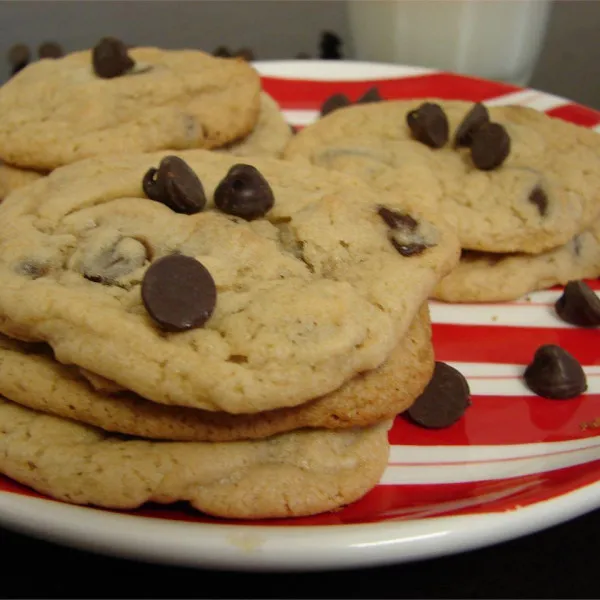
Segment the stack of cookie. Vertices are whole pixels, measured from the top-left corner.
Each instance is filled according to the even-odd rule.
[[[460,264],[435,289],[432,297],[451,302],[503,301],[517,298],[528,292],[577,279],[600,276],[600,136],[594,132],[522,106],[485,107],[481,104],[433,99],[356,104],[339,108],[305,129],[288,143],[284,157],[299,163],[308,163],[357,175],[379,190],[402,190],[404,209],[435,211],[455,227],[463,249]]]
[[[456,235],[444,225],[396,208],[403,198],[378,192],[351,176],[273,159],[252,159],[243,165],[225,153],[194,150],[170,153],[125,154],[87,159],[55,170],[50,175],[12,193],[0,206],[0,390],[0,472],[64,501],[117,508],[134,508],[147,501],[166,503],[184,499],[199,510],[221,517],[254,518],[305,515],[331,510],[360,498],[379,481],[388,459],[387,431],[392,417],[410,407],[429,382],[434,368],[427,300],[435,286],[458,262],[460,249]]]
[[[62,58],[45,58],[24,68],[0,89],[0,182],[0,200],[15,189],[45,175],[56,168],[88,157],[118,153],[193,148],[222,149],[235,155],[278,156],[291,136],[291,131],[274,100],[261,90],[260,78],[254,69],[242,59],[223,59],[195,50],[162,50],[155,48],[128,48],[116,38],[103,38],[92,50],[73,53]]]

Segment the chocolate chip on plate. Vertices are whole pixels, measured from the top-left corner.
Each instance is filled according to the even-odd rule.
[[[196,174],[185,161],[176,156],[166,156],[161,161],[158,169],[154,168],[149,169],[143,179],[142,184],[145,194],[151,199],[163,203],[175,212],[185,214],[194,214],[202,211],[206,204],[206,198],[203,186]]]
[[[502,125],[495,123],[484,123],[473,133],[471,144],[471,155],[474,165],[481,170],[491,170],[500,166],[508,156],[510,152],[510,137]]]
[[[325,116],[333,111],[350,105],[351,103],[349,99],[344,93],[338,93],[331,96],[324,101],[321,107],[321,112],[320,110],[321,117]]]
[[[356,100],[356,104],[373,103],[382,101],[383,99],[381,96],[377,87],[374,86],[370,88],[362,95]]]
[[[440,105],[426,102],[421,105],[416,109],[409,112],[406,117],[407,124],[414,138],[427,146],[434,148],[440,148],[445,145],[448,140],[449,132],[449,125],[448,120],[443,110]]]
[[[49,58],[50,59],[56,59],[61,57],[65,54],[62,48],[58,43],[50,41],[41,43],[38,49],[38,57],[41,59]]]
[[[548,199],[546,194],[542,188],[537,185],[532,191],[529,196],[529,201],[533,203],[537,207],[539,212],[541,216],[545,216],[547,212],[548,203]]]
[[[457,370],[443,362],[436,362],[433,375],[429,383],[423,392],[407,411],[408,416],[415,422],[423,427],[437,429],[450,426],[459,420],[471,403],[468,383],[463,375]]]
[[[215,282],[207,269],[198,261],[191,257],[179,254],[173,254],[154,261],[147,270],[142,281],[141,292],[143,304],[151,317],[163,330],[177,332],[202,327],[210,318],[215,308],[217,294]]]
[[[472,141],[472,137],[475,131],[483,124],[490,122],[489,112],[485,106],[480,103],[476,103],[466,115],[456,130],[454,142],[455,146],[470,146]]]
[[[588,327],[595,327],[600,326],[600,299],[590,287],[583,281],[571,281],[566,284],[563,294],[555,303],[555,309],[558,316],[566,322],[577,326]]]
[[[586,376],[579,362],[569,353],[559,346],[553,345],[543,345],[538,348],[531,363],[526,368],[524,374],[525,383],[535,393],[540,396],[551,399],[569,399],[578,396],[587,390],[587,383]]]
[[[274,204],[274,197],[273,192],[269,184],[259,171],[253,166],[245,164],[236,164],[230,168],[224,179],[219,183],[214,193],[214,202],[218,209],[225,213],[240,217],[246,220],[251,220],[265,216]]]
[[[418,231],[418,223],[412,216],[380,206],[377,210],[379,215],[390,229],[389,238],[395,249],[403,256],[408,257],[420,254],[428,248],[434,245],[428,241]]]
[[[129,56],[127,46],[120,40],[113,37],[106,37],[101,39],[93,49],[92,56],[93,67],[95,72],[98,77],[106,79],[114,78],[123,75],[134,67],[135,61]]]

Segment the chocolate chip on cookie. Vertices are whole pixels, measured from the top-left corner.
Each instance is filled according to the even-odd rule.
[[[321,107],[320,113],[321,117],[325,116],[333,111],[350,105],[352,103],[346,95],[342,93],[338,93],[331,96],[324,101]]]
[[[443,362],[436,362],[432,378],[423,392],[406,412],[411,420],[424,427],[437,429],[447,427],[458,421],[470,405],[470,389],[464,376],[457,370]]]
[[[578,396],[587,390],[587,382],[585,373],[576,358],[559,346],[553,345],[543,345],[537,349],[532,362],[526,368],[524,374],[525,383],[535,393],[540,396],[551,399],[570,399]]]
[[[11,75],[14,75],[27,66],[31,59],[31,54],[28,46],[20,43],[12,46],[8,52],[8,60],[11,66]]]
[[[209,271],[196,259],[179,254],[173,254],[159,259],[152,263],[146,272],[142,283],[141,294],[144,305],[150,316],[165,331],[177,332],[202,327],[210,318],[215,308],[217,292],[215,283]]]
[[[111,245],[86,252],[80,267],[85,278],[93,282],[108,285],[113,285],[120,279],[132,273],[137,269],[143,266],[149,258],[147,249],[145,244],[132,237],[122,237],[115,240]]]
[[[64,54],[62,47],[58,43],[50,41],[41,43],[38,49],[38,57],[41,59],[49,58],[50,59],[54,59],[61,58]]]
[[[135,61],[129,56],[127,47],[122,41],[112,37],[106,37],[101,39],[93,49],[92,55],[92,59],[94,71],[98,77],[106,79],[114,78],[122,75],[131,70],[135,66]]]
[[[447,117],[442,108],[437,104],[425,102],[416,109],[409,112],[406,117],[407,124],[414,138],[418,141],[432,148],[441,148],[447,143],[449,134],[449,125]]]
[[[473,133],[471,143],[471,155],[474,165],[481,170],[491,170],[497,168],[503,163],[510,153],[510,137],[502,125],[495,123],[484,123]]]
[[[160,161],[159,169],[153,168],[149,169],[144,176],[142,182],[143,190],[150,199],[163,203],[175,212],[185,214],[194,214],[202,211],[206,204],[206,198],[203,185],[195,173],[186,162],[176,156],[167,156]]]
[[[373,86],[373,87],[369,88],[366,92],[357,99],[355,103],[358,104],[373,103],[383,101],[383,99],[381,96],[377,87]]]
[[[537,186],[532,191],[529,196],[529,201],[533,203],[537,207],[539,212],[541,216],[545,216],[547,212],[548,203],[548,199],[543,189]]]
[[[235,58],[240,58],[248,62],[251,62],[255,60],[255,55],[252,49],[244,47],[237,50],[234,55]]]
[[[469,147],[471,144],[473,135],[478,128],[485,123],[489,123],[490,121],[489,113],[486,107],[480,103],[476,103],[467,114],[456,130],[454,142],[455,147],[462,146]]]
[[[259,171],[253,166],[245,164],[236,164],[230,168],[227,174],[214,191],[214,203],[222,212],[243,218],[248,221],[265,216],[274,204],[274,197],[273,192],[269,184]]]
[[[585,327],[595,327],[600,326],[600,300],[593,290],[583,281],[571,281],[566,284],[563,294],[555,303],[555,309],[558,316],[566,322],[575,325]]]
[[[380,206],[378,209],[378,213],[390,229],[389,238],[395,249],[403,256],[408,257],[420,254],[433,245],[424,238],[418,231],[418,223],[412,216]]]
[[[234,55],[232,53],[227,46],[221,45],[220,44],[213,52],[213,56],[223,58],[230,58]]]

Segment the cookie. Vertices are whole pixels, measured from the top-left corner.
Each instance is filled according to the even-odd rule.
[[[507,255],[473,252],[464,252],[458,266],[437,285],[431,297],[448,302],[490,302],[514,300],[530,292],[545,289],[559,284],[563,285],[572,280],[600,277],[600,222],[596,222],[593,227],[578,235],[565,245],[545,253],[537,255],[515,254]]]
[[[244,439],[257,439],[302,428],[318,428],[337,429],[371,425],[394,416],[406,410],[425,387],[431,378],[434,364],[428,308],[424,306],[405,337],[384,364],[375,370],[358,375],[340,388],[321,398],[295,407],[247,415],[232,415],[163,405],[148,401],[88,372],[82,374],[75,368],[62,365],[53,360],[51,352],[45,345],[23,343],[0,336],[0,395],[29,408],[82,422],[109,431],[155,439],[222,442]]]
[[[39,179],[45,175],[37,171],[26,169],[20,169],[4,163],[0,163],[0,200],[1,200],[16,189]]]
[[[245,60],[223,59],[195,50],[166,50],[139,47],[127,51],[135,65],[120,76],[106,78],[98,76],[94,70],[91,51],[76,52],[55,60],[43,60],[29,65],[0,89],[0,157],[10,163],[23,168],[49,170],[91,156],[112,154],[116,152],[139,152],[166,149],[211,148],[222,146],[244,137],[252,131],[258,119],[261,87],[258,73]]]
[[[264,91],[261,95],[261,106],[258,121],[252,132],[244,139],[216,151],[223,151],[238,157],[256,156],[275,157],[280,157],[283,151],[293,134],[289,125],[286,121],[276,101]]]
[[[387,437],[388,422],[368,428],[343,431],[304,431],[288,433],[265,440],[223,443],[179,442],[151,442],[108,435],[103,431],[72,421],[36,412],[0,398],[0,473],[53,498],[75,504],[85,504],[114,509],[134,509],[148,502],[164,504],[185,500],[202,512],[219,517],[251,519],[304,516],[332,510],[357,500],[377,484],[387,464],[389,449]]]
[[[401,339],[438,280],[456,264],[460,252],[454,234],[423,219],[397,214],[397,223],[384,211],[387,198],[354,178],[272,159],[255,159],[235,177],[227,176],[236,158],[200,150],[179,154],[187,163],[171,160],[164,164],[179,164],[182,173],[166,172],[173,199],[207,203],[205,209],[192,215],[176,213],[164,203],[147,199],[141,186],[149,170],[161,164],[163,153],[91,159],[56,170],[44,179],[14,193],[0,205],[0,330],[13,338],[50,343],[60,363],[75,364],[155,402],[232,413],[250,413],[297,405],[333,391],[357,374],[381,366]],[[209,283],[217,302],[206,308],[212,312],[202,326],[184,330],[200,314],[185,315],[185,310],[204,309],[202,289],[194,289],[196,281],[164,262],[188,265]],[[260,206],[268,190],[275,202],[265,217],[248,220],[222,212],[213,202],[218,187],[217,203],[229,211],[240,198],[255,198],[243,206]],[[199,178],[193,195],[189,190],[196,173]],[[151,195],[159,184],[145,181]]]
[[[487,126],[472,146],[455,146],[456,133],[469,140],[469,132],[456,132],[474,105],[461,101],[431,100],[389,101],[342,108],[304,129],[290,141],[284,155],[287,159],[304,160],[314,164],[359,175],[380,190],[402,190],[406,209],[431,204],[454,221],[463,248],[498,253],[519,252],[540,253],[567,243],[573,236],[587,228],[598,218],[600,211],[600,137],[594,132],[522,106],[496,106],[487,108],[494,127]],[[443,111],[415,111],[423,103],[440,105]]]

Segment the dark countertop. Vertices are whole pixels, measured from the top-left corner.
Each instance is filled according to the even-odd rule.
[[[594,566],[598,561],[598,541],[600,533],[600,509],[575,520],[529,536],[492,547],[437,559],[382,568],[318,573],[272,574],[217,572],[146,564],[96,555],[54,545],[0,529],[0,542],[2,549],[2,596],[13,598],[59,597],[64,598],[204,598],[367,598],[599,598],[600,586]]]

